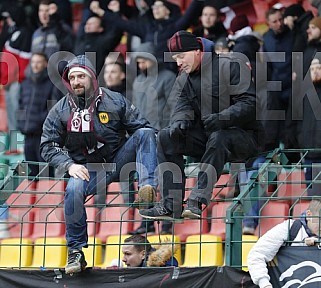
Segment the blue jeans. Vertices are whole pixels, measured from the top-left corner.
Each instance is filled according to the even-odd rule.
[[[304,162],[305,170],[305,179],[307,182],[307,187],[309,187],[307,191],[307,195],[310,196],[320,196],[321,192],[319,183],[313,183],[312,179],[319,180],[321,179],[320,175],[321,169],[320,167],[321,159],[309,159],[305,158]],[[312,164],[316,164],[315,166]]]
[[[244,204],[248,207],[244,207],[245,213],[243,221],[243,226],[253,228],[255,229],[258,225],[258,221],[259,221],[258,217],[260,212],[261,207],[262,207],[266,200],[257,200],[255,199]],[[261,165],[266,161],[265,157],[259,156],[253,163],[252,168],[257,169],[259,169]],[[266,195],[265,190],[268,188],[259,184],[255,186],[259,189],[256,196],[256,197],[260,196],[265,197]],[[250,179],[251,175],[255,172],[254,171],[250,171],[247,175],[247,179],[243,179],[242,183],[247,183]]]
[[[106,166],[103,164],[95,164],[95,172],[88,168],[91,180],[87,181],[71,177],[68,182],[65,195],[64,207],[66,226],[66,238],[68,248],[76,248],[87,247],[87,243],[88,237],[87,232],[86,211],[84,205],[87,196],[98,193],[106,193],[106,186],[114,181],[124,181],[127,175],[128,178],[131,172],[134,168],[138,174],[139,187],[149,184],[154,187],[158,185],[157,180],[157,176],[155,172],[157,166],[156,149],[156,139],[154,131],[149,128],[142,128],[137,130],[117,152],[111,164]],[[97,169],[96,166],[105,167],[102,169]],[[111,170],[109,166],[115,166]],[[107,167],[109,171],[104,170]],[[87,166],[90,167],[89,163]]]
[[[20,91],[19,93],[20,86],[19,82],[14,82],[4,87],[6,88],[5,89],[6,108],[7,114],[7,120],[8,130],[10,134],[10,131],[17,130],[17,118],[16,114],[18,109],[19,103],[19,99]]]

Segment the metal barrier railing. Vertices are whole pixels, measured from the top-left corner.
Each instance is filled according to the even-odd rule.
[[[250,247],[244,244],[254,244],[256,238],[247,238],[242,235],[242,225],[245,214],[256,203],[260,201],[261,205],[257,216],[251,216],[258,220],[257,236],[263,235],[262,223],[294,217],[294,208],[296,204],[312,198],[307,192],[311,185],[320,183],[318,172],[312,181],[306,181],[303,177],[296,179],[293,175],[300,170],[302,174],[305,167],[304,159],[308,151],[302,150],[288,150],[276,149],[265,155],[265,159],[257,169],[252,169],[243,165],[230,165],[229,176],[225,182],[219,181],[214,190],[212,202],[206,214],[202,215],[201,220],[186,220],[184,224],[174,224],[172,233],[169,237],[169,243],[180,246],[180,264],[185,266],[195,262],[195,266],[214,265],[226,265],[245,269],[244,251]],[[19,240],[14,243],[4,243],[0,246],[15,246],[20,252],[19,260],[14,268],[34,268],[33,262],[22,263],[24,253],[33,255],[39,245],[43,248],[43,262],[41,266],[49,268],[46,253],[48,247],[55,247],[55,243],[48,243],[46,248],[43,243],[35,243],[36,238],[26,232],[31,226],[42,225],[43,238],[50,239],[53,225],[64,225],[64,220],[62,214],[64,189],[56,187],[66,178],[48,178],[48,167],[47,163],[40,163],[39,174],[33,178],[27,177],[25,163],[21,163],[16,167],[12,168],[2,182],[0,190],[0,203],[4,209],[0,209],[0,217],[9,211],[16,211],[17,215],[11,215],[8,220],[0,224],[7,224],[10,230],[15,230],[15,234]],[[90,196],[85,203],[89,212],[87,222],[91,230],[88,257],[93,260],[92,266],[106,267],[110,259],[106,256],[109,251],[115,250],[110,247],[117,247],[114,259],[121,259],[121,246],[124,238],[131,227],[142,219],[134,217],[135,213],[132,204],[121,200],[123,191],[108,191],[109,196],[106,204],[96,204]],[[288,202],[288,216],[280,215],[265,215],[264,211],[274,202]],[[120,237],[118,242],[106,243],[107,239],[100,239],[99,235],[106,235],[98,230],[97,226],[106,227],[118,225],[113,235]],[[286,153],[301,153],[298,162],[290,165],[287,160]],[[292,188],[296,185],[302,186],[299,194],[295,195],[284,193],[289,184]],[[218,249],[216,254],[211,255],[210,259],[217,257],[214,261],[205,261],[208,257],[208,246],[212,249]],[[35,189],[33,185],[37,185],[44,180],[50,180],[43,190]],[[49,195],[54,195],[61,200],[53,202],[46,202],[45,198]],[[184,225],[185,228],[196,227],[192,232],[182,235],[182,226],[178,225]],[[30,203],[24,203],[20,201],[26,194],[34,198]],[[194,167],[189,169],[189,177],[196,177],[197,173]],[[198,257],[192,261],[187,259],[191,250]],[[29,215],[39,215],[39,210],[45,211],[41,218],[36,219]],[[216,212],[215,208],[224,206],[223,214]],[[105,213],[109,207],[111,211],[117,211],[115,215]],[[0,247],[0,268],[6,268],[1,263],[2,250]],[[163,235],[158,234],[158,242],[163,241]],[[31,247],[31,251],[25,252],[21,250],[27,247]],[[246,177],[241,181],[240,173],[245,173]],[[65,247],[65,241],[57,245],[57,247]],[[200,235],[193,238],[187,238],[193,234]],[[206,238],[208,234],[218,238]],[[24,239],[31,239],[31,242],[23,242]],[[267,193],[269,186],[274,187]],[[134,194],[138,191],[126,191]],[[180,234],[182,238],[174,238]],[[10,196],[10,203],[6,203]],[[65,235],[60,235],[62,239]]]

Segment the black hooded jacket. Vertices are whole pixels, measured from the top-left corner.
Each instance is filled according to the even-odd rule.
[[[42,131],[42,126],[50,109],[59,99],[59,92],[49,78],[47,68],[38,73],[33,73],[29,66],[26,73],[26,79],[21,83],[19,99],[19,112],[17,116],[17,122],[18,128],[23,134],[28,135],[41,135]]]
[[[94,114],[93,124],[94,126],[94,132],[98,139],[104,143],[104,147],[109,151],[109,155],[104,155],[104,161],[110,162],[119,148],[123,145],[126,140],[126,134],[132,135],[138,129],[145,127],[151,128],[147,120],[142,117],[137,109],[131,104],[120,94],[105,88],[100,88],[97,81],[94,67],[84,55],[79,55],[67,64],[63,74],[63,84],[68,88],[69,93],[58,102],[50,111],[44,123],[40,147],[42,157],[52,165],[65,171],[74,163],[79,163],[84,164],[88,162],[83,150],[68,149],[65,145],[67,136],[67,126],[68,120],[72,111],[69,101],[69,97],[74,97],[68,78],[68,72],[71,67],[78,66],[87,70],[92,76],[92,83],[95,95],[99,95],[100,99],[97,104]]]

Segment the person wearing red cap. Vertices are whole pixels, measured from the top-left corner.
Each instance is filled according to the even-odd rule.
[[[168,40],[168,48],[180,71],[175,83],[173,92],[178,98],[171,120],[170,126],[160,131],[157,138],[157,156],[159,164],[159,181],[162,200],[152,208],[140,210],[140,215],[145,218],[158,220],[180,218],[180,217],[200,219],[204,204],[205,208],[210,202],[214,184],[222,173],[225,163],[229,161],[243,161],[250,157],[256,156],[259,148],[261,125],[256,119],[256,98],[250,70],[242,60],[223,54],[219,56],[213,52],[213,42],[203,38],[198,38],[191,33],[184,31],[178,31]],[[183,213],[182,208],[185,191],[184,155],[200,159],[199,167],[200,171],[197,183],[191,192]]]
[[[253,79],[255,80],[256,74],[256,54],[261,47],[261,43],[263,43],[263,39],[261,35],[257,32],[253,32],[252,28],[250,26],[247,16],[243,14],[234,17],[231,22],[230,27],[231,34],[228,36],[230,43],[229,41],[231,51],[241,53],[248,58],[245,60],[247,64],[251,68],[252,74]]]

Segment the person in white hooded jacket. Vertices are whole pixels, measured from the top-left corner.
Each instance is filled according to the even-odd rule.
[[[289,219],[277,225],[268,231],[257,241],[248,254],[248,268],[252,281],[261,288],[271,288],[273,287],[270,281],[270,276],[268,275],[267,262],[271,261],[278,252],[281,246],[286,245],[292,239],[291,246],[311,246],[315,244],[320,235],[320,218],[321,200],[312,200],[309,205],[308,209],[303,213],[300,219],[296,220]],[[297,231],[295,235],[293,235],[293,230]],[[295,225],[297,228],[293,229]]]

